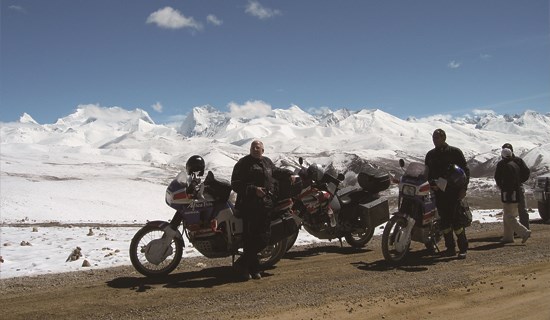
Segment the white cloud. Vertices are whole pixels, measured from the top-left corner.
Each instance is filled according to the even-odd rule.
[[[223,21],[218,18],[214,15],[213,14],[209,14],[207,17],[207,22],[211,24],[217,26],[221,26],[219,25],[223,24]]]
[[[487,60],[492,58],[492,56],[488,54],[480,54],[480,58],[484,60]]]
[[[250,0],[246,8],[245,12],[251,15],[260,19],[267,19],[277,15],[281,14],[280,10],[263,7],[258,1]]]
[[[478,115],[480,116],[490,114],[494,115],[496,114],[495,111],[488,109],[473,109],[472,112],[474,115]]]
[[[449,62],[447,66],[452,69],[456,69],[460,67],[461,65],[461,63],[454,60],[453,60]]]
[[[453,116],[449,114],[435,114],[437,115],[432,115],[425,117],[418,118],[415,120],[422,122],[444,121],[443,122],[449,121],[453,119]]]
[[[193,17],[187,17],[178,11],[170,7],[166,7],[150,14],[145,23],[152,23],[162,28],[173,29],[189,28],[197,30],[202,30],[202,25],[196,21]]]
[[[327,114],[331,112],[331,109],[328,107],[325,106],[321,107],[312,107],[307,109],[307,112],[313,115],[322,115]]]
[[[156,112],[162,113],[163,109],[163,107],[161,103],[159,102],[157,102],[151,106]]]
[[[229,103],[228,106],[230,113],[232,117],[238,117],[253,118],[267,116],[272,113],[272,107],[268,104],[263,101],[259,100],[253,101],[248,101],[243,105],[239,105],[234,102]]]
[[[23,13],[26,13],[25,7],[24,9],[22,6],[16,5],[11,5],[7,7],[9,8],[9,9]]]

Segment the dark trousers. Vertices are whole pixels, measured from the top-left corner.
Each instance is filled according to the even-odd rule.
[[[269,227],[268,210],[263,208],[256,210],[247,210],[243,216],[243,244],[242,267],[247,268],[250,273],[259,272],[259,260],[258,253],[262,251],[267,245],[269,238]]]
[[[458,247],[460,252],[466,252],[468,248],[468,241],[466,235],[466,231],[459,213],[460,200],[458,198],[458,193],[453,193],[438,191],[436,194],[436,205],[441,218],[440,223],[440,227],[444,235],[445,245],[447,249],[454,251],[456,246],[453,233],[457,236]]]
[[[518,207],[519,219],[520,223],[528,229],[529,229],[529,215],[527,211],[526,199],[524,194],[525,190],[524,189],[522,185],[518,193]]]

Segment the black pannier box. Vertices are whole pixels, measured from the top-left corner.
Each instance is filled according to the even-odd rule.
[[[376,193],[385,190],[389,187],[390,183],[390,177],[388,173],[383,171],[372,168],[367,168],[369,169],[364,170],[358,174],[358,182],[360,187],[369,192]]]
[[[380,225],[388,221],[390,215],[389,208],[389,204],[387,199],[383,197],[365,204],[359,204],[359,213],[362,217],[366,217],[366,222],[367,220],[370,227],[375,227]]]

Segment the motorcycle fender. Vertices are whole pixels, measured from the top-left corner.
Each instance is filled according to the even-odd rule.
[[[173,237],[176,238],[178,238],[184,242],[183,237],[179,230],[174,230],[170,227],[170,223],[166,221],[158,220],[154,220],[156,221],[150,221],[145,224],[148,226],[154,226],[166,231],[169,233],[173,233]],[[170,228],[170,230],[165,230],[165,228]]]

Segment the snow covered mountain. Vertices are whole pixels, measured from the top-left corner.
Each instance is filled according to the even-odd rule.
[[[3,123],[1,139],[4,154],[9,144],[38,145],[42,147],[66,147],[66,152],[91,152],[95,154],[111,155],[173,167],[181,167],[187,157],[193,154],[201,154],[216,168],[232,167],[235,160],[248,152],[248,146],[253,139],[262,139],[266,147],[266,155],[276,160],[286,159],[291,162],[299,156],[303,156],[310,161],[333,166],[339,170],[347,170],[353,162],[361,161],[384,167],[393,168],[390,164],[399,158],[422,160],[426,152],[433,147],[430,136],[434,129],[442,128],[447,132],[449,144],[460,147],[472,167],[472,171],[476,176],[490,175],[499,157],[500,146],[507,141],[514,145],[516,155],[522,156],[535,173],[548,171],[550,166],[550,114],[543,115],[532,111],[526,111],[520,115],[498,115],[492,112],[457,118],[435,116],[428,118],[403,120],[378,109],[353,111],[344,109],[312,115],[295,106],[285,109],[276,109],[266,116],[237,118],[208,106],[195,107],[177,129],[154,123],[145,111],[138,109],[130,111],[116,107],[107,108],[91,105],[78,107],[75,113],[60,119],[54,124],[39,125],[29,114],[24,114],[18,123]]]
[[[0,150],[2,219],[23,219],[30,216],[40,220],[48,220],[50,211],[42,208],[55,208],[57,215],[70,217],[74,210],[84,211],[94,220],[108,221],[113,212],[136,211],[148,216],[166,219],[170,209],[163,203],[165,185],[183,168],[188,157],[197,153],[205,158],[208,170],[212,170],[218,178],[229,179],[235,162],[249,152],[250,141],[261,138],[266,148],[265,154],[279,165],[290,167],[296,166],[298,157],[304,157],[307,163],[318,163],[331,170],[346,173],[345,185],[356,184],[356,173],[366,167],[375,166],[391,172],[400,172],[396,161],[401,157],[408,161],[423,161],[425,153],[432,148],[431,134],[435,128],[443,128],[447,133],[449,144],[460,147],[466,155],[475,183],[471,190],[496,193],[491,178],[500,156],[500,148],[504,142],[513,143],[516,155],[522,156],[532,170],[532,177],[550,170],[550,115],[527,111],[520,115],[498,115],[492,112],[459,118],[437,116],[421,119],[400,119],[380,110],[327,110],[318,114],[309,114],[295,105],[288,109],[263,110],[261,116],[237,116],[206,106],[194,108],[179,126],[155,124],[146,111],[83,105],[72,114],[59,119],[53,124],[39,124],[29,114],[23,114],[19,122],[0,123]],[[103,210],[96,210],[100,202]],[[29,202],[41,205],[28,206]]]

